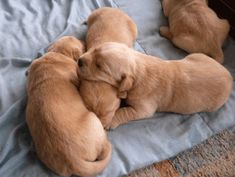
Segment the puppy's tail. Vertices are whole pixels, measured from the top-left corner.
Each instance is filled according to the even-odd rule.
[[[96,161],[89,161],[83,160],[80,162],[76,168],[75,173],[81,176],[87,177],[96,175],[100,173],[107,165],[111,157],[112,150],[112,146],[110,142],[108,141],[107,140],[106,144],[103,149],[100,155],[98,156]]]

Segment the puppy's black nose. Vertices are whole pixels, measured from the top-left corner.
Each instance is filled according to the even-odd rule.
[[[84,65],[84,59],[80,58],[78,61],[78,65],[79,67],[83,67]]]

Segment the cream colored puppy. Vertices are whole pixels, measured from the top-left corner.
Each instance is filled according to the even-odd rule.
[[[78,89],[77,64],[73,59],[61,54],[53,52],[49,52],[40,58],[33,61],[29,70],[27,86],[28,99],[26,111],[26,120],[35,145],[36,151],[39,158],[46,166],[56,173],[62,176],[70,176],[73,174],[81,176],[92,176],[97,174],[103,170],[109,162],[111,155],[111,145],[108,140],[105,132],[101,123],[95,114],[87,110],[79,94]]]
[[[89,16],[87,21],[88,29],[86,40],[87,49],[89,49],[105,42],[117,42],[125,44],[130,47],[132,47],[135,40],[137,36],[137,27],[134,21],[126,14],[122,11],[116,8],[104,7],[103,7],[91,12],[93,13]]]
[[[229,98],[232,88],[233,81],[231,75],[224,67],[214,60],[203,54],[191,54],[181,60],[165,61],[155,57],[143,54],[121,44],[115,43],[106,43],[85,54],[78,60],[84,64],[80,68],[80,76],[88,80],[104,81],[118,88],[120,93],[127,92],[127,101],[128,107],[124,107],[117,110],[110,127],[114,128],[126,122],[152,116],[155,111],[163,112],[172,112],[184,114],[190,114],[203,111],[214,111],[220,108]]]
[[[88,23],[88,30],[86,38],[87,50],[88,50],[109,41],[119,42],[125,44],[131,48],[137,36],[137,28],[133,20],[126,14],[120,10],[115,8],[103,7],[105,8],[100,8],[94,11],[88,18],[87,25]],[[106,83],[102,82],[95,82],[83,80],[82,79],[79,90],[84,102],[89,110],[94,112],[100,119],[102,123],[105,128],[110,124],[114,115],[116,111],[120,106],[120,98],[125,98],[125,95],[118,94],[117,89]]]
[[[169,23],[169,27],[160,27],[160,34],[165,37],[172,41],[174,45],[190,53],[195,53],[199,52],[208,55],[213,58],[220,63],[223,63],[224,59],[222,48],[223,43],[227,36],[230,28],[230,26],[227,20],[218,18],[216,14],[213,10],[209,8],[205,0],[162,0],[162,4],[164,13],[167,18],[168,16]]]

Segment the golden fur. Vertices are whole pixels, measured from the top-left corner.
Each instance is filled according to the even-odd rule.
[[[72,36],[64,36],[60,38],[54,43],[50,46],[49,45],[48,51],[53,52],[60,53],[64,55],[74,59],[76,62],[80,56],[85,52],[85,47],[84,42],[79,40],[76,38]]]
[[[117,8],[103,7],[93,11],[91,15],[89,16],[87,21],[88,29],[86,40],[87,49],[89,49],[105,42],[117,42],[125,44],[131,48],[137,36],[137,29],[136,25],[132,19],[126,14]]]
[[[206,55],[198,53],[189,55],[181,60],[165,61],[155,57],[143,54],[121,44],[115,43],[106,43],[101,46],[84,54],[82,58],[84,65],[80,69],[80,76],[88,80],[103,81],[117,87],[120,93],[127,92],[127,107],[123,107],[117,110],[111,124],[109,125],[112,129],[128,121],[145,118],[153,115],[155,111],[174,112],[184,114],[190,114],[203,111],[214,111],[220,108],[228,99],[231,93],[233,80],[230,73],[220,64]]]
[[[117,96],[117,89],[108,84],[100,82],[95,82],[83,80],[84,81],[79,81],[79,92],[83,100],[83,101],[88,109],[89,110],[95,113],[96,115],[100,120],[103,126],[106,127],[106,125],[110,124],[114,115],[116,110],[119,108],[120,104],[120,100]],[[82,44],[81,41],[71,36],[66,36],[61,38],[49,47],[48,51],[56,51],[57,53],[61,53],[67,56],[72,58],[76,61],[84,51],[84,47],[78,47]],[[78,50],[76,49],[80,49],[80,51]]]
[[[33,139],[38,157],[44,164],[56,173],[62,176],[70,176],[73,174],[81,176],[92,176],[97,174],[103,170],[109,162],[111,155],[111,145],[107,138],[106,134],[100,121],[95,114],[87,110],[78,91],[77,63],[73,59],[61,54],[53,52],[49,52],[40,58],[33,61],[29,71],[27,86],[28,99],[26,111],[26,120]]]
[[[137,36],[137,28],[133,20],[127,15],[123,12],[118,9],[114,8],[104,7],[105,8],[100,8],[92,12],[92,13],[88,18],[88,30],[86,38],[87,46],[87,51],[107,41],[112,41],[119,42],[125,44],[131,48]],[[120,97],[125,98],[125,97],[117,94],[117,89],[106,83],[102,82],[95,82],[83,80],[82,79],[79,90],[84,102],[89,110],[94,112],[100,119],[104,127],[110,124],[114,115],[116,110],[120,107]]]
[[[230,28],[230,26],[227,20],[218,18],[216,14],[213,10],[209,8],[205,0],[162,0],[162,4],[164,13],[167,18],[168,16],[169,23],[169,27],[164,26],[160,28],[160,34],[165,37],[169,39],[174,45],[190,53],[203,53],[213,58],[220,63],[223,63],[224,59],[222,48],[223,43],[227,36]]]

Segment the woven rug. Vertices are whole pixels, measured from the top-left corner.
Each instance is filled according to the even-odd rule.
[[[124,177],[235,177],[235,128],[232,129],[226,130],[212,137],[200,144],[191,149],[181,153],[177,155],[177,156],[162,162],[154,164],[148,167],[134,172]]]

